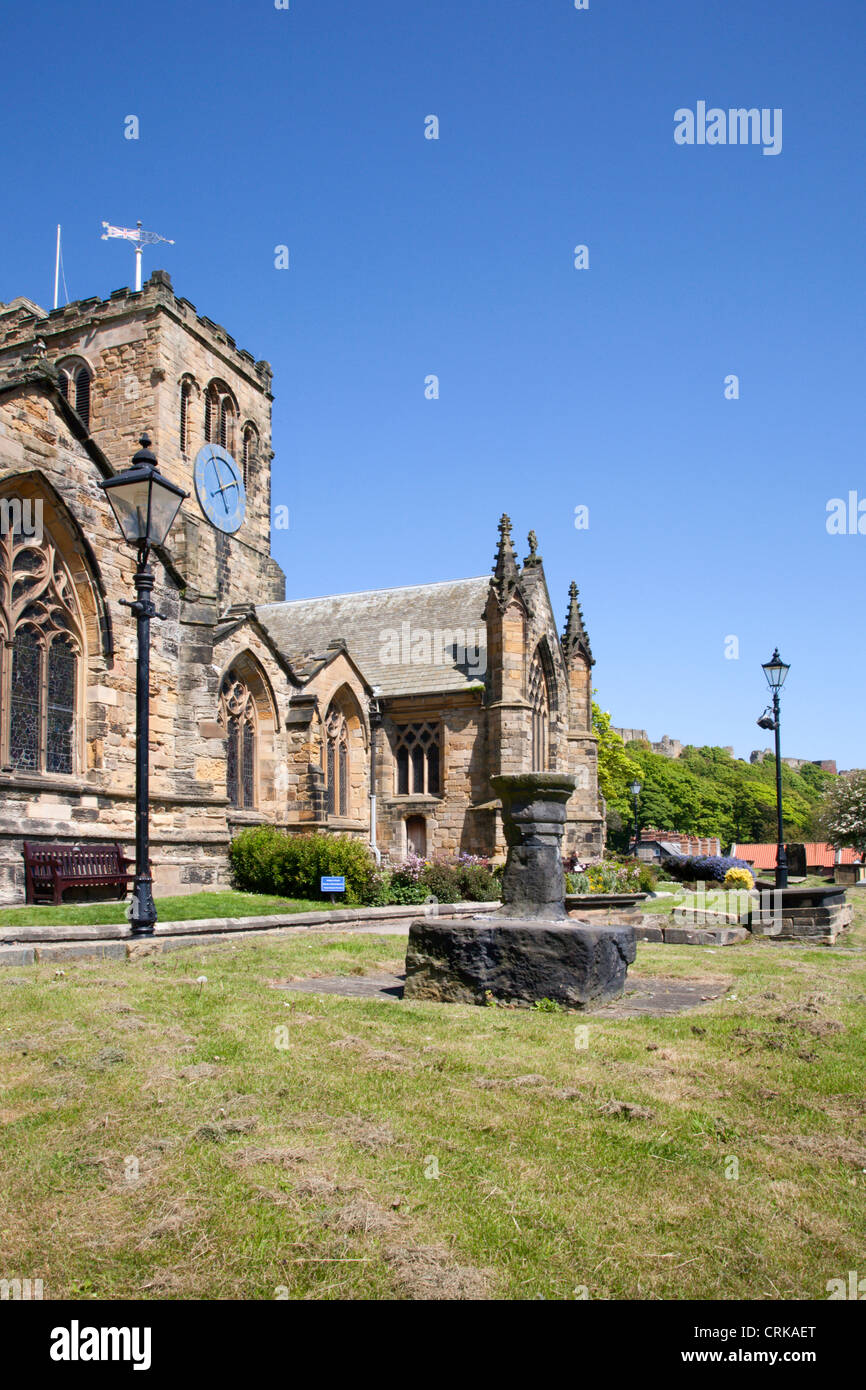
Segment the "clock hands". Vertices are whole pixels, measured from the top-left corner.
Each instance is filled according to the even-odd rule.
[[[219,466],[222,461],[215,453],[211,453],[210,461],[214,468],[217,486],[213,491],[213,495],[220,494],[226,513],[229,514],[229,507],[224,494],[232,488],[238,490],[238,481],[230,474],[228,483],[222,483],[222,479]]]

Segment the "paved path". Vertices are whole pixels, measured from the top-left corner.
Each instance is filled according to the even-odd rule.
[[[654,977],[636,977],[628,982],[624,997],[593,1012],[613,1017],[666,1016],[699,1007],[702,1003],[714,1001],[724,994],[728,986],[715,980],[678,980]],[[383,972],[364,975],[328,976],[282,983],[273,987],[309,994],[326,994],[355,998],[373,998],[396,1002],[402,1001],[405,976]]]

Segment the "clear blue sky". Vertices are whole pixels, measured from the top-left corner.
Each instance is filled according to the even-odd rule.
[[[145,273],[164,265],[179,292],[276,370],[274,503],[290,507],[291,530],[274,534],[291,597],[481,574],[492,564],[499,513],[510,512],[520,547],[534,526],[560,623],[570,578],[577,578],[597,662],[596,684],[616,723],[748,751],[769,741],[754,725],[766,699],[761,665],[777,642],[792,667],[784,704],[784,752],[864,765],[863,535],[827,535],[826,503],[853,490],[865,500],[863,283],[866,6],[859,0],[591,1],[587,12],[563,0],[298,0],[282,12],[269,0],[59,4],[50,1],[4,13],[3,204],[0,210],[0,300],[24,294],[51,306],[55,223],[62,222],[69,297],[103,296],[132,279],[133,256],[126,244],[99,240],[101,220],[148,227],[177,241],[145,256]],[[770,158],[753,146],[676,146],[673,112],[697,104],[783,109],[783,152]],[[573,247],[589,245],[590,269],[573,269]],[[740,376],[740,400],[724,399],[726,374]],[[140,117],[140,140],[123,139],[126,115]],[[274,269],[276,245],[290,246],[291,269]],[[427,374],[440,376],[440,399],[424,399]],[[589,530],[574,529],[575,506],[590,507]],[[441,120],[439,141],[423,138],[428,114]],[[739,660],[724,659],[728,635],[739,638]]]

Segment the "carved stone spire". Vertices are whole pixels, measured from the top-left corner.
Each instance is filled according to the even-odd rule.
[[[578,599],[578,589],[576,583],[572,580],[569,590],[569,604],[567,617],[562,639],[562,644],[566,660],[570,660],[576,651],[581,652],[590,663],[595,664],[584,622],[582,611]]]
[[[494,582],[500,601],[504,601],[517,584],[518,578],[518,570],[517,561],[511,537],[511,520],[504,512],[499,523],[500,536],[493,570]]]

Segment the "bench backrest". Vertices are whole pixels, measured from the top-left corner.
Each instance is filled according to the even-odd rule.
[[[80,844],[60,843],[54,844],[24,841],[25,864],[30,870],[35,881],[50,881],[55,875],[64,878],[84,880],[126,874],[126,860],[119,842],[107,844]]]

